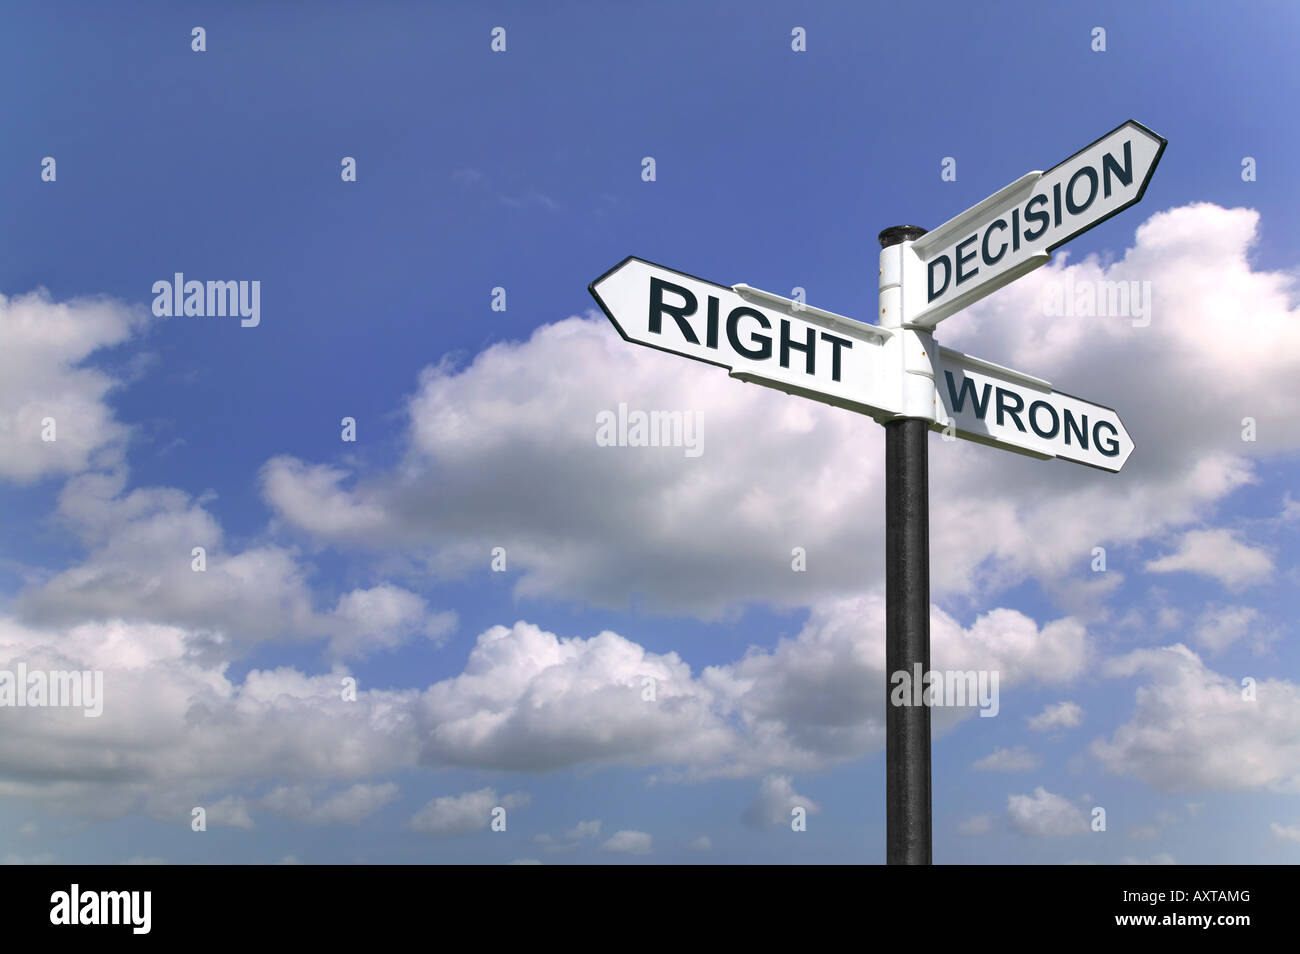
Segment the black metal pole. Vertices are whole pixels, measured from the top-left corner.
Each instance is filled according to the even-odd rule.
[[[907,673],[908,704],[925,688],[924,682],[913,690],[912,682],[930,671],[928,491],[928,421],[916,418],[902,418],[886,423],[886,811],[888,864],[932,864],[931,781],[931,713],[928,705],[894,705],[897,673]],[[879,235],[882,248],[917,238],[926,231],[912,225],[887,229]]]

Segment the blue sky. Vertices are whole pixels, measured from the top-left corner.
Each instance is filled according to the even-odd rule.
[[[0,709],[0,857],[15,861],[594,862],[874,862],[884,859],[883,767],[873,654],[882,646],[883,430],[869,420],[728,380],[722,373],[624,343],[587,295],[587,283],[630,254],[726,284],[744,282],[864,320],[876,312],[877,232],[894,224],[937,225],[1029,170],[1048,168],[1131,117],[1170,141],[1143,201],[1058,251],[1053,264],[942,324],[935,338],[1119,409],[1138,447],[1120,476],[931,440],[936,656],[1004,671],[1000,716],[935,723],[936,862],[1293,862],[1300,847],[1300,672],[1293,644],[1298,551],[1295,292],[1300,194],[1284,170],[1300,143],[1278,110],[1299,92],[1291,46],[1299,15],[1292,4],[865,4],[316,4],[262,4],[6,5],[0,34],[1,216],[9,227],[0,269],[0,509],[0,664],[51,653],[106,670],[105,716]],[[666,449],[596,448],[590,411],[623,403],[699,411],[707,427],[700,465]],[[1062,273],[1152,282],[1157,310],[1148,329],[1114,318],[1047,319],[1035,304]],[[261,323],[152,315],[154,281],[260,280]],[[649,717],[638,709],[643,672],[664,672],[674,704]],[[1083,713],[1078,724],[1036,732],[1026,720],[1067,701]],[[361,697],[347,716],[328,706],[342,673],[356,677]],[[1244,676],[1270,687],[1248,711],[1226,705]],[[490,831],[484,812],[515,792],[506,832]],[[792,804],[812,806],[807,832],[772,821]],[[998,749],[1017,754],[1019,771],[973,769]],[[56,408],[63,437],[53,450],[33,435]],[[194,805],[221,805],[202,834],[189,828]],[[1094,806],[1107,808],[1107,832],[1077,831]],[[195,545],[210,551],[202,583],[188,565]],[[789,572],[794,545],[808,547],[808,573]],[[357,442],[340,441],[342,417],[356,418]],[[340,180],[342,157],[356,158],[357,182]],[[490,570],[495,545],[508,551],[507,572]],[[1237,434],[1245,416],[1258,419],[1256,442]]]

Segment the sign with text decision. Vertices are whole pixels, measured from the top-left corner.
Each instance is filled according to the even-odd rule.
[[[725,287],[630,256],[590,284],[588,289],[624,339],[729,369],[730,376],[880,418],[892,416],[898,409],[898,377],[885,353],[893,332],[742,285]]]
[[[1005,188],[916,240],[909,250],[923,265],[923,280],[910,287],[904,308],[911,326],[932,330],[938,322],[1050,260],[1052,250],[1139,201],[1168,142],[1138,122],[1130,120],[1047,172],[1030,172]]]
[[[1135,446],[1115,410],[1052,390],[1050,383],[941,346],[936,364],[936,384],[942,413],[931,428],[942,431],[951,427],[959,437],[1043,459],[1060,458],[1118,473]]]

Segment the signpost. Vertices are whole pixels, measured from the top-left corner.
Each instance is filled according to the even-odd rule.
[[[860,322],[741,284],[726,287],[629,256],[593,282],[588,289],[624,339],[726,368],[732,377],[862,413],[884,425],[886,433],[886,697],[892,672],[929,672],[928,430],[935,430],[1039,459],[1059,458],[1118,473],[1135,446],[1115,410],[1054,390],[1047,381],[936,345],[931,334],[939,322],[1050,260],[1053,249],[1141,200],[1167,141],[1142,125],[1130,120],[1045,173],[1031,172],[931,232],[915,226],[897,226],[880,232],[879,325]],[[886,714],[887,861],[892,864],[931,863],[930,712],[928,706],[887,706]]]

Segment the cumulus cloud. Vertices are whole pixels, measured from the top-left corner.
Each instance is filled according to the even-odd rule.
[[[336,658],[356,658],[379,650],[396,648],[406,642],[412,633],[417,633],[440,645],[453,630],[457,622],[457,616],[453,611],[430,614],[426,601],[418,595],[390,584],[383,584],[369,589],[356,589],[342,596],[332,613],[333,633],[329,646],[329,654]]]
[[[630,855],[646,855],[652,853],[653,841],[651,834],[633,830],[620,830],[602,844],[601,850],[610,853]]]
[[[289,781],[354,779],[414,764],[420,739],[413,715],[419,692],[359,691],[355,703],[342,700],[343,668],[312,675],[287,667],[249,671],[238,681],[230,677],[227,664],[193,652],[192,634],[179,627],[117,621],[62,627],[33,627],[0,615],[0,667],[12,671],[20,661],[32,670],[103,671],[102,716],[86,719],[80,709],[5,709],[5,732],[0,734],[0,795],[35,798],[50,811],[74,811],[111,818],[141,807],[154,816],[188,824],[192,805],[208,806],[210,824],[214,821],[208,800],[238,781],[277,778]]]
[[[395,783],[373,784],[359,783],[320,799],[314,798],[312,790],[305,786],[279,786],[262,797],[259,804],[268,810],[312,825],[348,824],[355,825],[398,797],[399,789]]]
[[[1120,411],[1138,446],[1119,481],[1121,496],[1133,483],[1157,480],[1213,453],[1261,456],[1287,452],[1300,442],[1300,423],[1288,419],[1286,381],[1293,380],[1300,363],[1300,333],[1293,306],[1294,274],[1256,270],[1249,261],[1260,231],[1258,211],[1199,203],[1154,213],[1137,227],[1134,244],[1117,261],[1105,262],[1093,255],[1074,263],[1065,249],[1053,263],[1011,284],[983,304],[941,324],[943,343],[1045,377],[1064,390],[1098,396]],[[1101,280],[1151,282],[1152,309],[1150,325],[1138,326],[1129,318],[1058,317],[1045,312],[1044,299],[1069,279],[1074,285]],[[1241,419],[1251,415],[1267,440],[1243,443]],[[1223,334],[1233,334],[1232,347],[1223,347]]]
[[[433,727],[423,749],[426,761],[483,767],[543,770],[585,762],[680,765],[696,774],[754,775],[776,769],[817,769],[882,748],[884,737],[884,603],[877,596],[846,601],[815,611],[797,637],[782,640],[771,650],[752,648],[734,663],[706,667],[696,678],[676,654],[657,655],[609,631],[588,639],[556,636],[528,623],[494,627],[480,635],[463,674],[434,685],[422,697],[425,721]],[[1001,670],[1003,684],[1068,682],[1083,673],[1089,653],[1085,628],[1067,618],[1040,627],[1022,614],[1002,609],[979,617],[968,630],[936,607],[932,611],[933,660],[936,668]],[[934,715],[938,732],[969,716],[974,710],[943,709]],[[648,703],[641,695],[645,678],[655,679],[656,700]]]
[[[601,820],[581,821],[574,827],[565,831],[559,838],[543,832],[533,837],[534,843],[550,852],[563,852],[575,850],[584,839],[594,838],[599,835],[601,828]]]
[[[309,580],[310,570],[292,549],[267,544],[236,551],[226,548],[221,526],[204,505],[186,493],[170,488],[141,488],[125,492],[126,474],[121,471],[85,473],[69,481],[59,496],[58,518],[78,535],[89,553],[84,561],[24,589],[14,604],[24,618],[40,625],[115,619],[181,626],[191,631],[194,648],[228,659],[266,641],[327,638],[327,654],[333,658],[358,657],[397,646],[416,636],[439,640],[455,628],[455,613],[431,613],[423,597],[387,583],[342,594],[332,612],[317,612]]]
[[[1300,844],[1300,824],[1294,825],[1283,825],[1273,821],[1270,825],[1270,829],[1275,838],[1281,841],[1288,841]]]
[[[1253,631],[1256,635],[1256,645],[1262,645],[1268,641],[1271,634],[1261,631],[1260,625],[1261,615],[1257,609],[1248,606],[1215,604],[1205,608],[1195,625],[1194,636],[1197,643],[1213,653],[1221,652]]]
[[[0,477],[25,484],[47,476],[73,474],[92,466],[114,466],[121,461],[128,429],[116,420],[106,398],[121,381],[85,363],[92,354],[127,341],[143,323],[144,316],[108,299],[79,299],[56,304],[44,290],[16,297],[0,296],[0,450]],[[53,419],[55,440],[43,440],[47,419]]]
[[[773,775],[763,778],[755,796],[741,819],[750,826],[766,829],[777,828],[791,823],[793,810],[800,807],[808,815],[820,813],[821,807],[811,799],[794,791],[792,777]]]
[[[1037,837],[1062,837],[1084,834],[1089,830],[1088,817],[1085,812],[1063,796],[1052,793],[1040,786],[1030,795],[1011,795],[1008,799],[1008,817],[1015,828],[1025,834]]]
[[[204,809],[206,826],[222,826],[246,829],[251,829],[256,826],[250,814],[248,801],[243,796],[229,795],[209,804],[198,806]]]
[[[495,344],[463,368],[444,362],[425,371],[408,406],[407,444],[400,466],[360,479],[338,467],[279,456],[261,474],[265,498],[286,523],[323,540],[398,549],[423,558],[432,571],[452,576],[479,565],[491,545],[508,545],[518,594],[713,616],[749,599],[804,607],[848,596],[883,573],[883,547],[862,545],[882,538],[883,434],[859,416],[731,380],[716,369],[625,343],[604,318],[573,318],[539,327],[527,341]],[[1118,407],[1138,446],[1122,474],[1110,476],[1075,466],[1029,460],[963,442],[936,442],[931,456],[933,584],[937,596],[975,594],[1032,576],[1066,594],[1096,545],[1122,545],[1165,536],[1200,521],[1212,505],[1254,480],[1254,459],[1300,448],[1300,426],[1285,395],[1300,371],[1300,326],[1290,305],[1288,275],[1253,270],[1247,258],[1259,224],[1255,211],[1198,205],[1155,214],[1138,229],[1135,245],[1116,263],[1059,259],[941,325],[942,342],[1047,378],[1059,387]],[[596,414],[623,402],[634,408],[697,411],[711,434],[706,454],[689,460],[676,448],[600,448],[594,440]],[[1144,328],[1127,319],[1062,318],[1045,314],[1041,300],[1068,275],[1074,281],[1151,281],[1155,314]],[[1249,412],[1269,441],[1241,442],[1240,418]],[[790,573],[788,556],[795,545],[809,554],[807,573]],[[1220,345],[1226,330],[1248,326],[1227,351]],[[737,475],[763,474],[763,481],[737,486]],[[558,375],[555,367],[583,366],[583,375]],[[1259,553],[1248,547],[1241,553],[1259,569]]]
[[[437,797],[431,800],[409,820],[409,826],[419,832],[440,837],[456,836],[486,829],[492,821],[493,811],[500,806],[508,812],[527,805],[531,799],[527,792],[519,792],[500,796],[490,787],[453,796]]]
[[[1223,529],[1190,531],[1182,535],[1175,551],[1148,562],[1145,568],[1150,572],[1166,573],[1182,571],[1200,574],[1217,580],[1231,589],[1240,589],[1248,585],[1266,583],[1272,578],[1274,570],[1273,560],[1264,550],[1252,547],[1240,541],[1234,532]]]
[[[1064,729],[1076,727],[1082,723],[1083,711],[1078,704],[1068,701],[1064,701],[1053,705],[1049,704],[1037,715],[1029,718],[1028,722],[1030,730],[1039,731],[1048,731],[1059,728]]]
[[[277,457],[268,462],[262,473],[263,490],[269,500],[274,501],[282,516],[287,522],[324,537],[349,538],[363,538],[383,530],[393,531],[387,517],[377,505],[365,504],[355,500],[338,485],[347,477],[346,471],[326,466],[308,466],[290,457]]]
[[[70,481],[60,495],[58,516],[79,536],[89,552],[86,560],[21,593],[16,605],[24,617],[41,624],[117,618],[174,624],[211,634],[218,645],[225,634],[247,640],[270,639],[287,629],[300,630],[311,620],[311,597],[303,571],[289,551],[273,546],[252,548],[236,554],[224,551],[222,529],[210,513],[188,494],[169,488],[137,489],[125,494],[125,471],[84,474]],[[204,547],[201,564],[193,548]]]
[[[0,794],[39,798],[50,810],[78,810],[111,817],[142,807],[156,817],[180,820],[201,797],[220,795],[233,784],[275,778],[281,789],[271,802],[287,811],[346,820],[345,808],[300,787],[333,781],[359,784],[403,768],[450,766],[524,772],[603,764],[661,767],[662,777],[751,777],[791,771],[817,771],[883,748],[885,699],[883,599],[875,595],[815,611],[797,635],[694,673],[675,653],[655,653],[609,630],[587,638],[557,636],[525,621],[482,631],[460,672],[427,686],[396,690],[357,689],[355,701],[344,700],[345,667],[310,673],[291,667],[252,670],[234,680],[226,658],[196,650],[196,633],[179,626],[115,620],[66,626],[38,626],[0,615],[0,667],[104,671],[103,715],[89,720],[78,710],[12,709],[0,740]],[[1069,682],[1085,671],[1089,652],[1086,631],[1068,618],[1039,626],[1016,611],[996,611],[976,619],[967,629],[937,608],[931,610],[934,663],[961,670],[994,666],[1003,672],[1002,687]],[[974,709],[943,708],[933,714],[937,734],[972,716]],[[350,789],[354,796],[380,796],[386,788]],[[647,679],[656,686],[653,700],[643,696]]]
[[[701,680],[727,699],[727,710],[742,713],[762,759],[772,768],[803,770],[823,768],[829,759],[853,758],[883,748],[885,697],[884,600],[878,595],[840,601],[815,609],[797,638],[781,640],[771,651],[753,650],[732,665],[705,669]],[[999,691],[1022,684],[1067,684],[1084,673],[1092,652],[1085,627],[1068,617],[1040,627],[1018,611],[999,609],[980,616],[967,629],[938,607],[931,607],[932,669],[961,671],[992,670],[999,672]],[[932,711],[935,733],[942,733],[976,710],[945,707]]]
[[[168,488],[127,489],[120,457],[125,434],[103,402],[115,382],[77,362],[130,336],[132,320],[114,305],[53,306],[38,299],[0,304],[0,477],[21,482],[70,473],[58,515],[87,548],[84,562],[37,576],[0,621],[0,664],[20,659],[47,668],[104,668],[108,693],[102,719],[55,711],[9,713],[0,743],[0,794],[108,818],[137,807],[172,821],[212,799],[224,824],[253,824],[246,796],[227,794],[236,783],[276,779],[277,803],[346,818],[384,787],[359,780],[417,765],[532,771],[605,763],[668,766],[689,775],[785,778],[881,750],[883,743],[883,610],[879,592],[862,595],[863,581],[882,578],[882,435],[857,416],[729,380],[723,373],[623,343],[605,321],[574,318],[541,327],[527,340],[492,346],[463,368],[445,362],[424,372],[408,405],[408,437],[398,466],[362,479],[336,465],[276,457],[261,470],[261,489],[284,525],[326,542],[406,551],[446,577],[483,565],[492,545],[508,546],[517,594],[710,615],[754,599],[814,610],[798,634],[695,673],[673,652],[655,653],[613,632],[563,638],[525,621],[482,632],[461,672],[431,685],[338,698],[343,666],[311,674],[288,666],[234,676],[228,662],[240,651],[280,639],[324,641],[330,658],[358,657],[417,637],[438,642],[455,623],[414,594],[383,582],[319,599],[298,550],[277,544],[229,545],[204,500]],[[1067,264],[1064,256],[941,326],[942,342],[1028,371],[1119,408],[1139,448],[1120,476],[1027,460],[959,442],[932,444],[932,536],[936,595],[973,597],[1033,575],[1050,588],[1085,570],[1092,547],[1172,540],[1148,570],[1207,574],[1234,588],[1274,574],[1271,554],[1231,531],[1198,529],[1213,506],[1255,479],[1255,460],[1300,447],[1289,387],[1300,369],[1300,334],[1286,274],[1256,271],[1246,259],[1258,226],[1256,213],[1200,205],[1151,216],[1121,261]],[[1145,675],[1130,721],[1090,750],[1105,768],[1165,789],[1297,790],[1300,766],[1294,735],[1300,696],[1293,682],[1264,680],[1255,703],[1183,646],[1129,655],[1107,669],[1113,676]],[[1005,608],[977,616],[968,628],[936,608],[931,618],[935,669],[997,669],[1004,685],[1069,685],[1092,668],[1095,651],[1080,613],[1041,624]],[[693,410],[705,416],[711,442],[697,460],[672,449],[598,448],[594,416],[624,401],[635,407]],[[1031,306],[1068,272],[1072,279],[1152,280],[1157,312],[1144,329],[1124,320],[1059,320]],[[1021,831],[1066,814],[1041,787],[1008,809]],[[32,442],[27,393],[60,405],[58,446]],[[1211,652],[1243,639],[1238,621],[1201,622],[1191,636]],[[1033,729],[1078,725],[1060,703],[1031,720]],[[436,831],[470,792],[417,814]],[[1240,418],[1253,415],[1267,440],[1241,442]],[[971,713],[935,711],[936,734]],[[791,547],[808,551],[808,572],[790,573]],[[190,570],[194,545],[208,547],[206,573]],[[655,679],[656,700],[641,697],[644,678]],[[356,789],[360,805],[332,800]]]
[[[422,741],[422,759],[428,763],[543,772],[584,762],[622,762],[634,764],[711,762],[732,756],[739,737],[714,708],[715,696],[674,652],[660,656],[608,630],[588,639],[560,637],[521,620],[512,627],[495,626],[480,634],[463,673],[429,687],[421,696],[420,721],[429,727]],[[643,679],[655,679],[657,699],[649,703],[642,698]]]
[[[547,770],[585,762],[680,766],[696,774],[755,775],[775,769],[817,769],[882,748],[884,735],[884,603],[879,596],[846,601],[814,612],[800,633],[769,650],[753,648],[733,663],[706,667],[697,677],[675,653],[655,654],[613,632],[603,632],[588,639],[557,636],[529,623],[493,627],[480,635],[463,673],[430,687],[422,696],[422,722],[432,727],[421,752],[425,762],[502,769]],[[967,629],[936,607],[932,611],[932,643],[935,668],[1001,670],[1003,685],[1068,682],[1083,673],[1089,653],[1085,628],[1067,618],[1040,627],[1017,611],[998,610],[980,617]],[[940,732],[975,710],[945,709],[934,714]],[[643,699],[645,679],[654,679],[655,701]]]
[[[1237,790],[1300,791],[1300,737],[1294,729],[1300,722],[1300,685],[1281,679],[1261,679],[1255,687],[1255,700],[1245,699],[1239,681],[1207,668],[1199,656],[1182,644],[1155,649],[1138,650],[1108,662],[1102,670],[1115,678],[1146,674],[1150,681],[1136,690],[1136,706],[1128,722],[1117,728],[1110,739],[1095,739],[1089,750],[1108,772],[1133,776],[1162,791]]]
[[[1039,758],[1022,745],[1010,749],[1000,748],[973,763],[972,768],[979,771],[1012,772],[1020,772],[1031,771],[1039,767],[1040,762]]]

